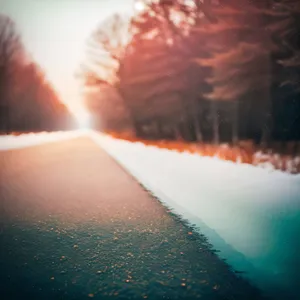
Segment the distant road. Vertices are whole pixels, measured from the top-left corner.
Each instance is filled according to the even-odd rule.
[[[101,149],[89,138],[82,137],[28,148],[0,152],[1,175],[0,210],[1,240],[0,271],[1,299],[105,299],[260,299],[257,290],[238,277],[209,249],[204,238],[196,233],[183,222],[171,213],[149,194],[105,152]]]

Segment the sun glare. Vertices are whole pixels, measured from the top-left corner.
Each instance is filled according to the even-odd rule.
[[[77,122],[77,128],[80,129],[90,129],[92,125],[91,118],[90,114],[85,110],[81,110],[77,109],[75,111],[74,107],[73,110],[70,106],[69,108],[71,112],[74,116]]]
[[[134,9],[139,12],[140,12],[146,9],[146,6],[144,2],[140,1],[135,1],[134,5]]]
[[[86,114],[83,114],[79,116],[77,116],[77,121],[79,129],[89,129],[91,126],[91,118],[89,114],[88,113],[84,113]]]

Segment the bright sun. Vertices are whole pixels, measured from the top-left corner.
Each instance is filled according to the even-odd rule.
[[[79,129],[90,129],[92,126],[92,120],[91,115],[84,109],[80,109],[82,110],[72,108],[72,106],[69,106],[70,111],[74,116],[76,120],[78,130]]]
[[[139,12],[145,10],[146,6],[144,2],[140,1],[135,1],[134,5],[134,9]]]
[[[79,129],[89,129],[91,126],[91,119],[89,114],[83,114],[79,117],[78,115],[77,120],[77,121]]]

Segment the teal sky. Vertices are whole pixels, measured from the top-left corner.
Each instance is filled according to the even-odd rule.
[[[0,0],[0,12],[8,15],[12,17],[16,23],[22,35],[23,41],[27,49],[34,59],[39,63],[46,73],[46,76],[53,85],[60,95],[62,99],[78,117],[83,117],[86,113],[82,104],[79,87],[74,75],[78,67],[84,56],[84,48],[86,39],[98,23],[113,13],[118,12],[128,13],[132,10],[133,4],[133,0]]]

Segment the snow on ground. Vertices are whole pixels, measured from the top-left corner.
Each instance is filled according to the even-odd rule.
[[[287,155],[280,155],[277,153],[272,153],[270,150],[270,153],[263,153],[260,151],[258,151],[254,154],[253,159],[253,165],[270,170],[275,170],[275,169],[284,171],[291,174],[299,174],[300,172],[300,157],[299,155],[295,156]]]
[[[41,144],[49,142],[61,141],[62,140],[71,139],[82,135],[85,131],[76,130],[78,131],[65,131],[51,132],[29,133],[18,135],[0,135],[0,150],[5,150],[23,148]]]
[[[223,258],[238,271],[245,271],[247,276],[253,283],[270,292],[272,290],[280,299],[279,292],[275,288],[297,293],[294,288],[298,284],[300,260],[299,256],[300,244],[300,175],[291,175],[277,171],[258,168],[251,165],[235,163],[214,158],[172,151],[116,139],[103,135],[90,132],[91,137],[166,205],[198,227],[208,237],[210,242],[219,251],[219,256]]]

